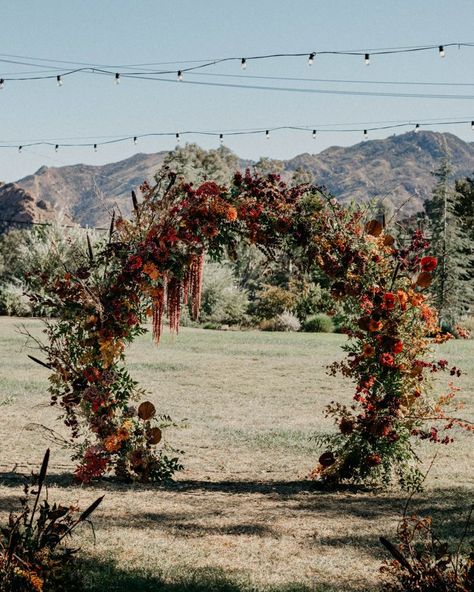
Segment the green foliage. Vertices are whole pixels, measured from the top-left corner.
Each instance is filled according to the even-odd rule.
[[[7,282],[0,285],[0,314],[4,314],[10,316],[30,316],[32,313],[30,302],[28,298],[25,294],[21,284],[12,282]]]
[[[12,230],[0,237],[0,314],[15,315],[43,315],[48,312],[44,306],[32,304],[24,296],[25,291],[32,291],[40,295],[44,295],[43,278],[64,273],[67,269],[76,267],[77,263],[86,251],[86,240],[87,232],[80,228],[66,228],[59,221],[51,225],[37,226],[27,230]],[[92,244],[97,241],[98,236],[94,231],[89,232]]]
[[[85,522],[90,522],[89,518],[101,502],[103,496],[94,501],[87,509],[77,516],[72,507],[49,502],[47,495],[42,497],[49,460],[49,450],[47,450],[38,477],[32,477],[30,484],[26,483],[24,489],[24,496],[21,500],[21,510],[18,515],[11,513],[7,525],[1,529],[0,542],[0,592],[69,592],[82,590],[82,580],[73,570],[75,566],[77,549],[66,547],[64,540],[72,536],[77,526]]]
[[[247,312],[248,304],[248,299],[246,293],[236,285],[236,281],[229,266],[224,264],[212,263],[208,263],[205,267],[204,271],[202,295],[201,310],[201,320],[208,323],[233,325],[244,324],[248,322]]]
[[[314,332],[329,333],[334,332],[334,324],[331,318],[327,314],[321,313],[309,317],[303,322],[302,326],[302,330],[306,332]]]
[[[286,311],[292,311],[296,301],[295,296],[291,291],[277,286],[266,286],[264,289],[257,293],[257,297],[251,309],[253,314],[260,319],[272,319]]]
[[[260,329],[264,331],[274,331],[291,332],[295,332],[300,331],[301,325],[297,317],[288,311],[283,312],[272,319],[265,319],[261,321],[260,325]]]
[[[428,225],[431,236],[431,246],[432,252],[438,259],[438,265],[431,288],[434,297],[434,301],[440,317],[440,322],[449,327],[454,327],[460,318],[468,312],[474,294],[471,275],[473,267],[472,242],[464,232],[461,220],[457,213],[461,207],[451,179],[452,171],[449,161],[446,157],[439,167],[433,174],[437,180],[431,201],[425,203],[425,207],[428,218]]]
[[[219,184],[229,183],[234,173],[239,167],[239,159],[231,150],[224,146],[221,146],[217,149],[207,151],[203,149],[196,144],[187,144],[183,147],[177,147],[167,155],[158,176],[167,170],[172,170],[186,181],[192,183],[200,183],[206,180],[210,179]]]

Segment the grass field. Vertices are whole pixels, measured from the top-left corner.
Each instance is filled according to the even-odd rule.
[[[325,365],[342,355],[343,336],[328,334],[295,334],[244,332],[224,332],[184,329],[176,340],[167,335],[157,349],[148,335],[139,339],[129,351],[130,370],[146,389],[160,412],[170,413],[175,420],[187,419],[188,428],[168,432],[167,439],[184,452],[185,470],[177,476],[177,482],[169,487],[122,485],[109,480],[88,488],[74,485],[69,476],[73,466],[66,451],[46,440],[42,430],[30,424],[41,424],[65,433],[47,399],[47,371],[29,361],[24,338],[14,328],[23,322],[31,332],[41,335],[40,321],[0,318],[0,508],[2,519],[18,504],[22,475],[37,467],[47,446],[52,448],[49,495],[52,500],[76,502],[83,507],[104,492],[105,500],[95,515],[96,543],[89,529],[82,529],[79,542],[89,558],[90,591],[246,591],[343,591],[368,590],[378,582],[378,566],[385,555],[378,542],[379,535],[393,536],[406,496],[396,488],[379,493],[345,488],[335,492],[320,491],[304,479],[317,460],[319,451],[310,437],[333,429],[323,415],[324,406],[332,400],[350,401],[352,385],[325,374]],[[419,452],[427,467],[436,448],[438,456],[427,480],[427,490],[413,499],[413,511],[430,512],[444,537],[460,533],[474,487],[472,434],[459,433],[455,444],[447,447],[421,446]],[[466,407],[458,413],[472,420],[474,413],[474,341],[458,341],[442,345],[442,355],[466,371],[459,381]]]

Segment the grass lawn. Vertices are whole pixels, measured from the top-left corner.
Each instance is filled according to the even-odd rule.
[[[82,529],[79,542],[89,559],[90,591],[251,591],[345,591],[368,590],[378,582],[378,568],[385,555],[378,542],[379,535],[393,536],[406,496],[396,488],[379,493],[342,489],[336,492],[320,491],[304,479],[317,460],[319,451],[310,436],[333,429],[322,412],[330,400],[350,401],[352,390],[350,383],[326,375],[324,366],[343,355],[340,349],[344,337],[331,334],[294,334],[247,332],[219,332],[184,328],[177,339],[166,335],[157,349],[148,335],[138,339],[129,352],[130,371],[148,391],[159,412],[169,413],[175,420],[187,419],[188,428],[167,432],[168,441],[184,451],[185,470],[177,476],[177,482],[169,487],[125,485],[107,481],[87,487],[77,487],[69,478],[74,465],[59,444],[47,440],[42,425],[67,434],[56,416],[58,410],[48,405],[47,371],[28,360],[25,339],[15,329],[22,322],[35,334],[41,335],[41,321],[0,318],[0,510],[3,521],[9,510],[18,507],[22,475],[39,466],[46,446],[52,447],[49,499],[78,504],[83,508],[100,494],[107,494],[95,516],[96,542],[87,528]],[[473,435],[459,433],[453,446],[420,445],[419,452],[427,467],[436,449],[439,453],[427,481],[426,491],[413,499],[413,511],[430,512],[444,537],[460,534],[474,487],[472,464]],[[474,341],[457,341],[440,346],[440,355],[467,371],[459,381],[465,408],[457,414],[474,420]],[[436,386],[442,393],[443,381]]]

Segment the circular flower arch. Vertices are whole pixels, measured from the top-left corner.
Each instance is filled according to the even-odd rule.
[[[237,173],[229,187],[206,182],[197,187],[179,180],[173,172],[158,179],[155,186],[141,185],[142,202],[132,194],[134,208],[131,218],[112,219],[109,235],[82,254],[76,267],[59,276],[43,277],[46,295],[30,295],[48,306],[54,320],[45,322],[48,343],[41,346],[48,360],[42,363],[52,370],[49,386],[53,404],[59,405],[75,444],[76,478],[86,483],[112,469],[119,477],[147,481],[166,481],[180,466],[179,458],[160,444],[163,428],[173,422],[167,415],[157,415],[154,406],[145,400],[137,408],[132,404],[145,395],[126,369],[124,349],[142,331],[147,318],[152,320],[154,340],[159,341],[165,314],[172,331],[178,331],[182,304],[189,304],[194,319],[198,317],[205,254],[218,260],[226,253],[232,257],[239,242],[245,240],[258,246],[270,258],[278,251],[286,251],[302,272],[318,267],[328,276],[333,297],[342,303],[348,337],[346,360],[331,365],[330,373],[341,372],[357,384],[353,403],[349,407],[334,401],[326,411],[336,422],[338,432],[326,439],[326,449],[312,475],[332,482],[389,480],[396,472],[402,481],[416,479],[416,456],[412,447],[413,436],[447,443],[451,439],[433,427],[426,427],[426,420],[445,420],[444,429],[461,422],[447,417],[442,406],[453,397],[452,391],[435,401],[428,395],[431,374],[443,369],[459,374],[444,361],[425,361],[432,339],[441,342],[436,315],[423,291],[429,286],[437,260],[425,254],[428,244],[420,232],[415,232],[409,245],[400,248],[378,221],[366,221],[364,210],[346,208],[312,185],[286,186],[277,175],[258,176],[247,173]]]

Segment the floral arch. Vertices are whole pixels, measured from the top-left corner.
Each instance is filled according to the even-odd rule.
[[[75,443],[76,478],[86,483],[112,469],[119,477],[147,481],[163,481],[180,467],[179,458],[171,457],[159,445],[162,428],[171,418],[157,415],[153,405],[145,400],[136,408],[131,404],[145,395],[125,368],[124,348],[140,333],[147,318],[152,319],[154,339],[159,342],[165,313],[172,331],[178,331],[182,304],[189,301],[194,318],[198,318],[204,255],[219,259],[227,251],[231,256],[240,240],[256,244],[270,258],[277,249],[287,251],[300,269],[307,270],[316,265],[329,277],[333,297],[343,301],[348,335],[346,360],[332,365],[330,372],[339,371],[356,382],[355,398],[350,408],[335,401],[327,410],[337,423],[337,433],[330,438],[313,474],[330,481],[388,480],[397,472],[402,480],[412,477],[416,464],[411,442],[413,436],[446,442],[435,427],[425,428],[425,420],[447,419],[444,428],[452,426],[441,407],[451,394],[435,402],[428,397],[430,374],[446,368],[446,361],[424,361],[430,347],[430,336],[438,340],[436,313],[429,306],[423,291],[429,284],[437,261],[424,253],[428,245],[419,231],[414,234],[410,244],[402,249],[377,221],[366,221],[362,210],[344,208],[317,187],[306,184],[288,188],[276,175],[261,177],[237,173],[229,187],[207,181],[198,187],[182,182],[171,172],[158,179],[155,186],[143,184],[140,204],[134,194],[132,219],[113,218],[108,237],[79,255],[76,268],[56,277],[44,277],[46,296],[31,295],[49,307],[55,319],[46,324],[48,343],[42,346],[50,376],[51,402],[59,406]]]

